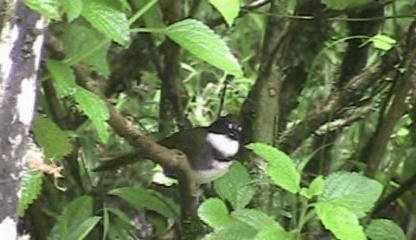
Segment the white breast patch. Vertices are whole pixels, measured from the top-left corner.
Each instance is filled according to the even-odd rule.
[[[236,155],[239,149],[239,142],[236,140],[232,139],[227,136],[222,134],[208,133],[207,136],[207,140],[216,150],[220,152],[227,158]]]

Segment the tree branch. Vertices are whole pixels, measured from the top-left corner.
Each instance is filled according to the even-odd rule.
[[[196,190],[196,181],[192,170],[186,158],[186,155],[179,151],[174,149],[168,149],[158,144],[149,137],[142,135],[131,122],[126,119],[111,103],[105,100],[110,113],[110,118],[108,121],[109,124],[117,134],[123,138],[132,146],[136,149],[140,149],[147,156],[155,162],[160,164],[165,168],[174,170],[177,173],[180,190],[181,200],[182,223],[194,218],[195,218],[196,214],[197,203],[195,194]],[[87,89],[101,96],[103,96],[98,89],[92,85],[93,80],[83,72],[81,68],[76,68],[77,77],[81,80],[82,85]]]
[[[405,74],[398,76],[396,85],[393,90],[394,94],[391,98],[386,100],[391,102],[391,103],[386,111],[380,114],[384,115],[384,116],[379,123],[375,132],[368,142],[361,155],[360,159],[367,162],[367,167],[365,171],[365,174],[370,177],[374,177],[375,174],[383,159],[383,156],[385,152],[392,133],[396,124],[404,114],[407,108],[406,99],[409,94],[411,88],[412,80],[416,78],[416,48],[414,48],[415,44],[413,43],[407,45],[413,46],[413,49],[407,49],[408,54],[406,58],[408,61],[404,64],[407,70]],[[409,33],[415,33],[416,28],[412,29],[409,29]]]
[[[319,104],[308,112],[304,120],[300,122],[284,133],[280,139],[280,147],[286,152],[290,153],[297,149],[307,138],[323,124],[346,111],[348,107],[354,106],[364,94],[371,85],[383,78],[383,75],[393,70],[398,60],[395,51],[390,51],[383,57],[382,62],[366,68],[358,75],[352,79],[342,88],[333,92],[324,103]]]

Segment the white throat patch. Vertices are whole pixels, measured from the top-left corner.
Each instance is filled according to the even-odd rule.
[[[215,149],[223,154],[226,158],[234,156],[238,152],[239,148],[239,142],[236,140],[232,139],[227,136],[222,134],[208,133],[207,136],[207,140]]]

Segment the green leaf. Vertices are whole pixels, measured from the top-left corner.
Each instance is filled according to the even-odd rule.
[[[74,239],[79,240],[83,239],[88,235],[101,219],[101,217],[95,216],[90,218],[89,218],[80,223],[78,227],[72,231],[71,232],[69,236],[69,239]]]
[[[319,198],[319,202],[328,202],[339,206],[343,206],[355,214],[360,218],[362,217],[373,208],[374,204],[380,197],[383,189],[382,185],[376,181],[368,178],[357,173],[343,172],[336,172],[338,173],[331,174],[325,181],[323,194]]]
[[[275,227],[266,226],[260,231],[259,231],[253,240],[296,240],[295,236],[292,234],[288,232],[284,231],[284,229],[275,228]]]
[[[21,190],[22,192],[18,207],[18,215],[20,216],[24,216],[25,211],[33,201],[37,198],[40,193],[42,189],[42,180],[43,174],[40,172],[34,169],[29,169],[27,173],[23,176],[22,181],[22,185]]]
[[[28,7],[41,14],[47,17],[55,20],[59,20],[60,18],[59,7],[58,0],[24,0],[24,2]]]
[[[225,71],[226,73],[238,76],[242,76],[243,74],[241,67],[234,55],[233,55],[223,39],[212,31],[209,27],[205,25],[201,22],[193,19],[187,19],[168,26],[163,32],[171,39],[197,57]]]
[[[292,193],[297,193],[300,189],[300,183],[301,177],[292,159],[288,155],[281,151],[273,147],[266,144],[260,143],[253,143],[246,146],[249,149],[253,150],[253,152],[268,161],[267,173],[271,178],[275,184]]]
[[[362,227],[359,223],[356,215],[348,210],[349,209],[327,202],[318,202],[315,206],[318,215],[326,229],[330,230],[338,239],[343,240],[365,240],[366,238],[364,231]]]
[[[374,45],[374,47],[382,50],[387,51],[394,47],[395,46],[397,42],[396,40],[385,35],[378,34],[369,39]]]
[[[63,9],[66,14],[68,22],[70,22],[79,17],[81,13],[82,9],[82,0],[60,0],[60,4],[61,4]]]
[[[127,187],[110,190],[109,194],[117,196],[128,202],[139,211],[143,211],[144,208],[152,210],[159,213],[164,216],[174,219],[179,219],[179,206],[170,199],[157,192],[147,189],[138,187]]]
[[[66,133],[62,130],[52,121],[48,118],[42,115],[38,115],[34,124],[33,130],[35,139],[37,143],[41,146],[44,152],[46,159],[54,161],[61,159],[68,154],[73,151],[73,146],[70,141]]]
[[[236,221],[231,221],[215,231],[214,233],[210,234],[203,238],[203,240],[252,240],[255,236],[257,232],[256,230],[252,228],[248,225],[242,222]]]
[[[80,87],[77,92],[75,96],[75,100],[79,105],[80,109],[85,113],[92,122],[97,131],[99,137],[103,142],[107,142],[109,135],[109,131],[107,122],[106,122],[109,118],[109,112],[105,102],[99,97],[93,93],[86,90]]]
[[[233,22],[238,15],[240,10],[240,0],[209,0],[209,1],[223,16],[229,26],[230,26],[234,23]]]
[[[325,182],[322,176],[319,176],[315,178],[310,185],[309,188],[302,188],[300,192],[300,194],[304,196],[309,199],[315,196],[318,196],[322,194],[323,193],[324,185]]]
[[[259,210],[255,209],[240,209],[235,211],[231,214],[233,218],[245,223],[254,229],[259,231],[265,228],[266,227],[271,227],[275,229],[282,230],[284,231],[283,227],[271,217]]]
[[[210,198],[203,202],[199,208],[198,209],[198,214],[199,218],[213,228],[216,229],[230,222],[231,220],[226,206],[224,202],[217,198]]]
[[[321,2],[325,4],[330,8],[337,10],[343,10],[347,8],[351,8],[358,7],[372,2],[375,0],[342,0],[344,1],[336,0],[321,0]]]
[[[70,239],[70,234],[78,228],[80,222],[84,221],[91,217],[93,212],[93,201],[92,197],[88,196],[82,196],[73,200],[65,206],[62,214],[59,218],[58,225],[59,223],[59,231],[61,234],[62,239]]]
[[[89,22],[99,31],[106,35],[107,37],[124,46],[129,42],[130,37],[129,26],[128,21],[125,14],[107,4],[106,1],[100,0],[89,0],[83,2],[82,16]]]
[[[369,238],[373,240],[406,240],[406,237],[402,229],[394,222],[390,220],[386,219],[375,219],[371,221],[369,225],[366,229],[366,233]]]
[[[63,40],[66,51],[66,60],[69,61],[75,59],[81,59],[81,62],[84,63],[105,77],[108,77],[111,73],[108,61],[107,56],[108,49],[110,45],[110,41],[103,44],[103,39],[105,39],[105,35],[92,28],[88,23],[79,21],[78,20],[77,24],[68,24],[64,25],[63,36]],[[103,46],[98,50],[94,50],[101,45]]]
[[[75,76],[72,69],[67,65],[64,63],[60,61],[52,60],[48,60],[47,63],[47,68],[50,73],[52,76],[56,86],[59,97],[64,98],[62,97],[70,96],[76,93],[78,87],[75,81]]]
[[[216,191],[221,198],[226,200],[230,202],[234,209],[244,208],[250,201],[255,193],[255,189],[252,184],[251,185],[252,180],[246,167],[244,167],[241,163],[236,161],[233,164],[227,174],[222,177],[218,179],[214,182],[214,186]]]

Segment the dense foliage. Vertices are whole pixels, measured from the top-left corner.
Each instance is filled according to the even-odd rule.
[[[183,1],[153,0],[23,0],[27,6],[50,19],[48,42],[45,46],[44,69],[40,78],[39,112],[33,128],[33,137],[43,156],[41,160],[33,160],[23,179],[23,188],[19,211],[26,230],[35,239],[167,239],[244,240],[287,239],[400,240],[416,238],[415,184],[416,180],[416,47],[415,3],[407,0],[383,1],[361,0],[267,0],[251,1],[187,0]],[[159,156],[154,147],[156,143],[143,136],[160,139],[173,132],[200,125],[207,125],[216,119],[217,112],[239,114],[243,123],[245,147],[227,174],[203,189],[196,209],[186,203],[176,184],[160,176],[163,157],[142,161],[110,171],[93,171],[103,159],[115,158],[135,148]]]

